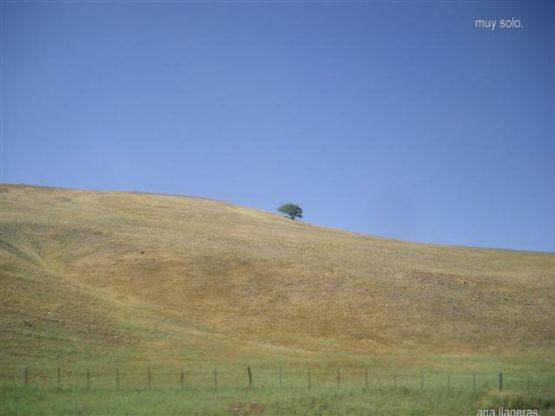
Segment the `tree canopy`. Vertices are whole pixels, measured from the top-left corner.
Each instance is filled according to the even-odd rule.
[[[292,203],[288,203],[281,205],[278,209],[278,211],[287,215],[293,220],[297,218],[302,218],[303,211],[301,207],[299,205]]]

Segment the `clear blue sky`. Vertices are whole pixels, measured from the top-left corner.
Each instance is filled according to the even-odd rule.
[[[328,1],[283,2],[229,1],[195,2],[102,1],[2,1],[2,125],[1,182],[93,189],[141,191],[203,196],[272,211],[288,200],[302,205],[309,223],[407,240],[477,246],[554,251],[554,7],[552,2]],[[501,29],[499,20],[513,17],[522,21],[521,29]],[[475,19],[498,19],[496,30],[475,28]]]

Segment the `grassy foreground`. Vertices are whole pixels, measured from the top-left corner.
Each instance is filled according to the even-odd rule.
[[[26,367],[16,365],[3,367],[0,379],[0,410],[2,415],[188,415],[381,415],[402,416],[406,415],[445,416],[477,415],[480,409],[537,410],[539,415],[555,415],[555,373],[545,358],[540,365],[523,357],[445,356],[410,357],[399,356],[377,357],[368,361],[368,366],[353,365],[333,368],[331,357],[322,356],[305,363],[289,362],[283,359],[272,362],[256,362],[252,365],[192,363],[155,364],[146,362],[142,365],[117,367],[102,361],[78,365],[33,365]],[[408,360],[431,366],[431,369],[407,364]],[[501,381],[497,368],[504,368]],[[252,384],[248,380],[250,367]]]
[[[184,415],[346,415],[378,415],[389,416],[414,415],[427,416],[431,415],[446,416],[476,415],[478,410],[503,407],[509,409],[537,409],[541,415],[555,415],[555,396],[546,397],[545,392],[536,391],[529,393],[516,383],[508,392],[497,392],[490,387],[479,387],[475,392],[470,385],[457,385],[447,391],[443,383],[427,384],[423,390],[414,385],[382,386],[373,386],[367,389],[348,387],[331,387],[293,388],[289,387],[241,388],[220,387],[216,390],[210,389],[173,388],[163,389],[133,389],[123,388],[119,390],[98,388],[88,391],[82,388],[49,389],[6,387],[0,389],[0,399],[2,403],[2,415],[149,415],[153,416]]]

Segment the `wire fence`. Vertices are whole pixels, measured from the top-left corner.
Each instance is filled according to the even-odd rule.
[[[165,389],[212,389],[241,388],[262,389],[266,388],[305,389],[327,388],[332,389],[378,389],[385,388],[419,392],[431,391],[449,393],[462,392],[475,393],[487,390],[509,390],[530,394],[555,396],[555,375],[549,372],[539,373],[498,372],[494,373],[444,372],[423,370],[403,372],[392,372],[374,371],[368,367],[328,368],[276,368],[246,366],[245,368],[220,368],[216,367],[203,369],[150,367],[59,367],[39,368],[33,367],[3,368],[0,374],[0,386],[64,390],[88,390],[101,389],[128,390]]]

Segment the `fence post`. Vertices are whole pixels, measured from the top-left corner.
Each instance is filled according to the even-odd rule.
[[[247,366],[248,377],[249,387],[250,388],[252,388],[253,381],[252,374],[250,366]]]
[[[368,369],[369,368],[365,367],[365,387],[367,390],[369,386],[368,379]]]
[[[503,389],[503,374],[501,371],[499,374],[499,391],[502,391]]]
[[[307,371],[308,383],[308,388],[311,388],[311,376],[310,367],[307,367]]]
[[[279,386],[282,387],[282,370],[280,366],[279,371]]]
[[[151,369],[152,368],[148,367],[148,388],[151,389]]]
[[[25,388],[29,387],[28,386],[28,370],[29,369],[25,368],[24,373],[24,380]]]
[[[421,391],[425,390],[424,389],[424,372],[425,371],[421,370],[421,384],[420,382],[421,386],[419,387],[421,387]]]
[[[119,375],[119,368],[116,368],[116,386],[118,392],[120,390]]]
[[[215,368],[214,371],[214,389],[216,390],[218,386],[217,377],[217,368]]]
[[[90,390],[90,371],[88,367],[87,366],[86,373],[86,389],[89,390]]]
[[[184,371],[185,370],[181,369],[180,378],[180,385],[182,389],[184,386]]]
[[[57,390],[60,390],[61,388],[61,370],[58,366],[57,371]]]
[[[337,368],[337,386],[339,389],[340,385],[340,368]]]

